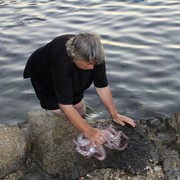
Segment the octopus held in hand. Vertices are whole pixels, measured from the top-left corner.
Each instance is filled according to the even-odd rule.
[[[95,157],[97,159],[101,161],[106,159],[106,152],[103,146],[103,145],[99,145],[96,147],[93,146],[92,142],[87,139],[83,134],[81,134],[75,139],[73,139],[73,141],[76,146],[76,151],[81,155],[87,158]],[[106,143],[105,141],[104,146],[108,147],[110,149],[114,149],[120,151],[124,150],[127,146],[127,141],[129,138],[121,131],[117,131],[111,126],[107,127],[109,128],[103,130],[106,134]]]

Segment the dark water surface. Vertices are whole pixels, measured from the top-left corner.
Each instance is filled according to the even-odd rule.
[[[180,0],[152,0],[147,1],[113,0],[109,1],[99,0],[86,0],[82,1],[76,0],[64,0],[60,1],[56,0],[29,0],[25,1],[17,0],[5,0],[0,2],[0,104],[0,122],[11,124],[15,124],[26,119],[27,113],[33,109],[39,108],[39,104],[29,81],[22,78],[23,70],[27,59],[34,50],[50,41],[56,36],[67,33],[78,33],[84,31],[93,31],[100,34],[103,38],[103,42],[106,53],[107,72],[110,86],[119,112],[127,115],[137,120],[143,117],[150,117],[158,115],[170,115],[180,109]],[[86,92],[85,99],[88,105],[94,109],[93,117],[108,117],[108,113],[97,98],[93,86]]]

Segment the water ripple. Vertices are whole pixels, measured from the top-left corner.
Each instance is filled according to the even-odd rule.
[[[144,1],[129,0],[125,1],[121,0],[106,1],[100,0],[83,1],[75,0],[64,0],[60,1],[56,0],[34,0],[28,1],[10,0],[0,1],[0,33],[1,37],[0,42],[1,46],[0,51],[0,73],[1,77],[0,84],[0,96],[1,106],[0,116],[3,121],[11,122],[21,120],[26,117],[27,111],[40,106],[29,81],[22,79],[23,70],[28,57],[37,48],[45,44],[58,35],[66,33],[78,33],[82,31],[94,31],[102,35],[106,56],[107,72],[109,81],[117,107],[121,110],[121,113],[128,114],[133,117],[148,117],[152,115],[165,114],[171,114],[180,108],[180,98],[179,94],[180,90],[180,25],[180,2],[177,0],[170,0],[164,1],[160,0]],[[96,109],[96,113],[107,117],[107,113],[94,94],[94,89],[90,88],[85,95],[87,103]]]

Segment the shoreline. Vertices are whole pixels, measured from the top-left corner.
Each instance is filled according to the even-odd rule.
[[[139,125],[147,139],[151,141],[157,152],[158,156],[157,162],[154,161],[153,166],[148,166],[144,167],[145,173],[137,175],[130,173],[127,169],[117,168],[96,168],[92,171],[78,178],[78,180],[140,180],[161,180],[166,179],[168,180],[175,179],[179,180],[180,176],[180,160],[179,156],[180,152],[180,112],[174,113],[174,117],[167,117],[166,119],[160,118],[155,118],[143,120],[142,119]],[[28,178],[40,177],[40,179],[43,177],[49,177],[44,180],[49,180],[50,177],[53,180],[57,180],[57,178],[54,178],[44,170],[41,169],[39,165],[37,167],[36,160],[34,154],[30,154],[32,159],[28,159],[26,152],[23,156],[24,160],[24,164],[21,160],[20,166],[13,170],[9,170],[2,179],[5,180],[29,180]],[[9,130],[8,134],[7,131],[6,134],[2,132],[1,138],[5,139],[6,135],[13,135],[11,139],[16,138],[16,134],[12,133],[14,129],[21,134],[20,138],[22,138],[26,135],[22,135],[22,131],[28,127],[24,123],[20,129],[2,125],[4,126],[0,127],[6,131]],[[12,154],[6,156],[11,156],[10,159],[14,154],[15,151],[12,148]],[[50,122],[52,128],[53,122],[47,121],[45,122]],[[25,152],[28,148],[23,146]],[[35,123],[37,123],[37,120],[35,116]],[[49,163],[54,162],[49,159]],[[92,159],[91,158],[90,161],[97,162]],[[1,165],[2,162],[0,162],[0,169],[3,164]],[[54,120],[55,116],[52,116],[53,121]],[[43,115],[47,117],[47,113]],[[23,140],[27,142],[27,138]],[[84,163],[87,161],[83,159]],[[42,126],[42,120],[40,128]],[[101,124],[104,121],[100,121]],[[153,153],[157,154],[155,151]],[[132,158],[134,156],[132,153]],[[66,125],[69,127],[69,124]],[[47,123],[45,126],[47,127]],[[65,127],[65,131],[67,130]],[[18,145],[21,146],[21,144]],[[73,158],[72,161],[73,164]]]

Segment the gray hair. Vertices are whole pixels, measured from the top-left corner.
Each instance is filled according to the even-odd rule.
[[[101,37],[98,35],[94,33],[80,33],[74,37],[69,39],[66,44],[66,49],[68,54],[74,61],[77,60],[81,60],[95,64],[100,64],[104,62],[104,50],[103,46],[101,42]]]

